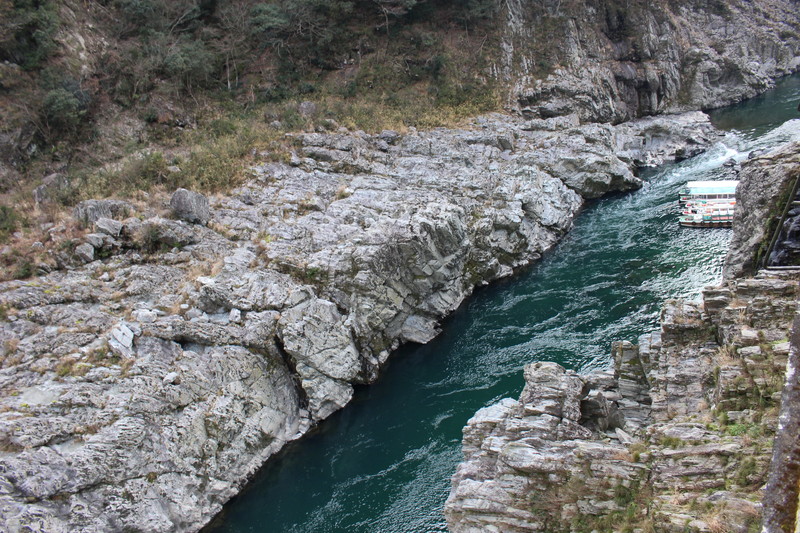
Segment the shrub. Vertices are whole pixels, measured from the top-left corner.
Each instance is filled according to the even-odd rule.
[[[228,119],[222,118],[218,118],[211,121],[209,125],[209,129],[211,134],[215,137],[219,137],[236,133],[236,124],[232,121]]]
[[[354,8],[354,3],[346,0],[281,0],[277,2],[259,3],[253,7],[250,14],[250,34],[264,47],[271,47],[284,50],[292,43],[292,58],[303,58],[304,63],[327,69],[335,68],[338,64],[338,55],[344,51],[347,45],[356,39],[348,23]],[[292,66],[297,62],[291,60]]]
[[[246,129],[236,134],[224,136],[196,147],[191,153],[189,158],[180,164],[182,171],[178,178],[182,186],[208,192],[226,190],[237,185],[241,182],[244,163],[243,159],[250,151],[254,145],[255,137],[252,131]]]
[[[467,0],[461,8],[457,15],[458,19],[462,21],[466,25],[482,20],[488,19],[494,16],[497,12],[498,5],[492,0]]]
[[[20,217],[13,208],[5,206],[0,206],[0,243],[6,242],[11,234],[15,231],[20,221]]]
[[[737,485],[744,486],[748,484],[750,477],[756,473],[757,469],[757,465],[755,459],[751,458],[745,458],[742,462],[735,476],[735,481]]]
[[[148,29],[153,29],[162,26],[160,14],[157,9],[155,3],[151,0],[114,0],[113,5],[121,11],[121,16],[117,17],[120,33],[124,35],[135,34]]]
[[[44,120],[53,133],[65,133],[74,132],[80,123],[85,111],[78,98],[71,92],[63,88],[59,88],[47,92],[43,100],[42,111]]]
[[[206,86],[217,69],[216,65],[217,57],[207,49],[204,43],[199,40],[188,40],[181,43],[166,55],[163,66],[164,75],[181,80],[184,88],[189,89],[194,86]]]
[[[52,1],[32,0],[14,0],[12,9],[0,4],[0,60],[7,60],[17,64],[27,70],[38,68],[56,47],[53,37],[59,25],[59,21],[55,5]]]
[[[22,258],[16,267],[13,277],[16,279],[24,279],[28,278],[32,276],[34,272],[34,264],[30,259],[26,258]]]
[[[251,11],[250,20],[250,33],[256,38],[260,40],[266,46],[280,46],[284,45],[289,32],[291,21],[289,14],[276,4],[271,4],[261,3],[254,6]]]

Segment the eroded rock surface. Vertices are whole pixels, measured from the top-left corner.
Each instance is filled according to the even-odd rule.
[[[662,310],[660,330],[641,337],[636,345],[623,341],[614,345],[615,370],[578,375],[552,363],[535,363],[525,368],[525,388],[519,400],[508,399],[478,412],[464,429],[464,458],[452,480],[452,489],[444,511],[452,532],[519,532],[651,530],[660,531],[754,531],[760,527],[762,490],[767,477],[790,344],[791,326],[798,314],[800,270],[759,271],[753,278],[736,277],[745,268],[752,268],[766,236],[767,212],[779,203],[780,193],[800,169],[795,142],[743,165],[732,247],[725,264],[730,277],[721,286],[705,288],[702,302],[668,301]],[[796,434],[783,439],[794,443]]]
[[[74,212],[90,229],[69,267],[32,280],[0,284],[2,367],[0,373],[0,516],[9,531],[192,531],[209,520],[267,457],[351,400],[354,384],[372,382],[393,350],[404,342],[426,342],[437,334],[438,320],[456,308],[477,284],[489,283],[538,258],[568,230],[586,198],[639,186],[636,165],[652,164],[698,152],[718,137],[703,114],[643,120],[621,126],[573,124],[564,130],[498,115],[480,118],[471,129],[367,135],[362,133],[304,134],[294,137],[296,149],[288,163],[266,163],[254,169],[254,179],[227,197],[211,199],[206,219],[205,202],[184,191],[172,206],[184,220],[173,220],[164,212],[138,212],[132,204],[110,201],[84,202]]]
[[[734,214],[734,223],[739,229],[734,234],[726,260],[723,273],[727,278],[751,274],[760,267],[765,258],[770,239],[793,186],[800,175],[800,143],[790,143],[779,150],[757,155],[745,162],[737,190],[737,208]],[[786,229],[794,237],[790,221]]]
[[[678,301],[668,302],[663,311],[661,330],[640,338],[638,346],[623,341],[614,347],[615,370],[580,376],[553,363],[533,363],[525,368],[525,387],[519,400],[506,399],[475,414],[463,431],[464,462],[459,465],[445,509],[450,532],[487,532],[617,531],[624,527],[673,531],[712,531],[722,526],[745,533],[760,524],[760,489],[766,478],[789,347],[788,336],[798,305],[798,274],[764,273],[753,279],[732,281],[706,292],[705,305]],[[714,329],[724,333],[718,341]]]
[[[505,3],[508,22],[502,46],[503,56],[496,68],[504,78],[512,81],[512,96],[523,112],[537,118],[559,117],[577,111],[582,121],[620,122],[636,117],[661,113],[721,107],[753,96],[770,87],[776,77],[796,72],[800,66],[800,21],[797,15],[797,5],[791,0],[778,0],[766,2],[569,2],[529,2],[510,0]]]

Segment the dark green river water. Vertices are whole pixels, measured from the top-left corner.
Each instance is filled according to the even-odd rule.
[[[477,410],[504,397],[518,397],[523,384],[522,365],[535,360],[551,360],[580,371],[609,366],[611,341],[630,340],[656,327],[659,309],[665,298],[698,296],[701,287],[718,281],[731,230],[723,229],[680,229],[677,223],[677,191],[686,180],[723,178],[722,165],[731,159],[743,160],[751,150],[775,145],[791,138],[800,139],[800,120],[784,121],[799,117],[800,76],[784,80],[775,91],[743,104],[715,112],[712,117],[717,126],[730,131],[722,142],[696,158],[647,172],[645,187],[633,193],[601,199],[577,217],[574,230],[540,263],[513,278],[476,292],[456,313],[444,322],[442,334],[427,345],[406,347],[395,353],[379,382],[358,390],[350,405],[324,422],[316,432],[289,446],[266,465],[245,491],[230,503],[206,533],[259,532],[345,532],[394,533],[446,531],[442,510],[450,488],[449,479],[460,459],[461,428]]]

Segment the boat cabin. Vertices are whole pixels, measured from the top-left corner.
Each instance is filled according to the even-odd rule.
[[[686,183],[686,186],[679,191],[679,200],[682,205],[688,202],[701,200],[712,201],[729,201],[735,198],[735,192],[738,184],[738,180],[722,180],[718,181],[690,181]]]

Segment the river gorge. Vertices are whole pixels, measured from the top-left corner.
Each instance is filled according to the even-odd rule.
[[[681,163],[665,165],[646,172],[642,190],[597,200],[580,214],[571,233],[536,265],[512,278],[479,291],[445,321],[442,333],[429,344],[401,349],[378,382],[357,392],[351,404],[298,444],[292,444],[260,472],[246,490],[229,505],[209,532],[275,531],[447,531],[442,510],[450,488],[450,477],[460,459],[461,428],[474,412],[503,398],[519,396],[522,366],[535,360],[554,361],[581,372],[609,367],[612,341],[632,340],[655,327],[662,303],[669,298],[697,298],[701,288],[719,281],[731,230],[696,230],[677,227],[677,191],[689,179],[723,179],[753,151],[768,149],[800,137],[800,119],[795,106],[800,98],[800,77],[783,80],[777,89],[746,103],[713,112],[712,121],[727,134],[706,152]]]
[[[215,176],[230,188],[207,196],[188,188],[122,196],[90,196],[35,230],[41,241],[14,234],[14,243],[37,260],[0,285],[0,526],[16,532],[382,531],[506,530],[516,517],[481,516],[483,501],[469,492],[471,462],[493,482],[480,460],[497,458],[486,441],[495,437],[522,453],[509,461],[528,469],[533,447],[492,431],[538,406],[536,369],[566,387],[572,403],[583,389],[624,399],[613,379],[586,377],[657,352],[655,337],[635,348],[612,341],[632,341],[658,327],[660,306],[673,297],[696,299],[702,287],[719,281],[730,230],[681,230],[677,224],[676,193],[687,179],[750,176],[752,191],[775,163],[789,169],[793,154],[770,160],[769,150],[798,138],[798,76],[799,61],[795,3],[785,0],[719,5],[667,5],[572,2],[573,15],[565,16],[560,1],[531,5],[511,0],[500,10],[492,57],[482,73],[503,86],[495,111],[438,128],[356,129],[322,117],[289,131],[267,114],[257,117],[272,142],[252,145],[242,176]],[[571,419],[578,446],[626,457],[618,492],[631,499],[631,473],[643,470],[614,435],[598,445]],[[746,284],[709,293],[729,320],[738,308],[744,321],[756,287]],[[662,312],[672,322],[712,342],[696,302]],[[789,348],[775,332],[748,331],[749,339],[782,356]],[[765,285],[782,311],[792,308],[792,279]],[[527,519],[540,510],[525,494],[510,509]],[[777,89],[740,105],[708,114],[698,111],[754,97],[779,80]],[[55,179],[36,188],[37,204],[60,185]],[[296,102],[294,113],[313,113],[316,103]],[[763,446],[743,479],[765,463]],[[743,381],[723,372],[714,383]],[[730,421],[754,421],[732,409]],[[748,358],[765,355],[751,343]],[[580,469],[578,453],[564,463]]]

